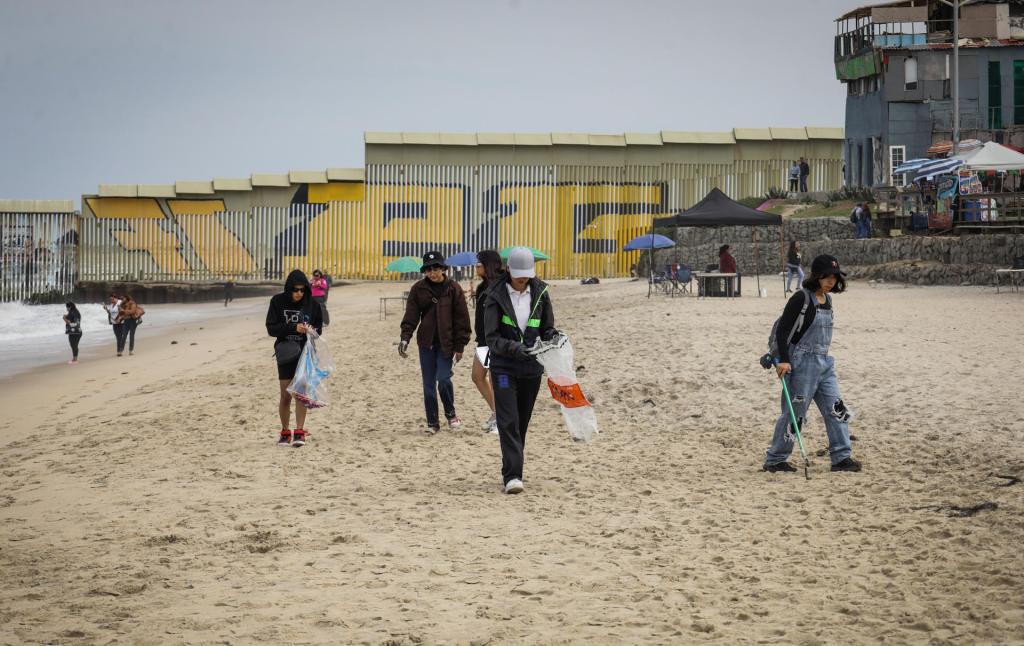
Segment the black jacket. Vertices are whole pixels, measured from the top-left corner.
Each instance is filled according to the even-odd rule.
[[[526,349],[532,346],[538,338],[547,338],[555,331],[553,310],[547,290],[547,284],[536,278],[530,278],[529,287],[531,291],[531,321],[525,332],[521,332],[516,322],[515,312],[508,291],[511,279],[506,275],[487,290],[484,302],[484,337],[488,348],[489,366],[493,372],[522,377],[533,377],[543,375],[543,368],[537,360],[526,353]]]
[[[790,343],[795,346],[814,321],[817,309],[831,309],[831,296],[826,293],[826,304],[819,304],[813,293],[806,289],[799,289],[789,299],[780,318],[776,331],[776,340],[779,356],[779,361],[783,363],[790,363],[788,336],[795,324],[802,308],[807,298],[811,299],[804,316],[803,324],[800,329],[796,331]]]
[[[271,299],[266,318],[266,326],[269,336],[276,338],[275,346],[285,340],[296,341],[304,345],[307,335],[296,333],[296,326],[302,322],[312,326],[319,335],[323,331],[322,308],[312,300],[309,280],[301,270],[294,270],[288,276],[282,293],[274,295]],[[305,289],[302,300],[298,302],[292,301],[292,288],[297,285],[303,285]]]

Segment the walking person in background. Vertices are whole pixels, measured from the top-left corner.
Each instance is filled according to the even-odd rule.
[[[225,284],[224,299],[224,307],[228,307],[227,306],[229,302],[233,301],[233,291],[235,285],[233,281],[229,279]]]
[[[118,318],[124,327],[124,335],[128,341],[128,348],[130,356],[134,354],[135,333],[138,325],[141,321],[141,317],[145,314],[145,310],[129,295],[125,294],[119,310]],[[123,339],[121,345],[122,351],[124,346]]]
[[[806,161],[804,157],[800,157],[799,162],[799,187],[800,192],[804,193],[808,192],[807,183],[810,171],[808,162]]]
[[[861,237],[866,238],[872,238],[872,215],[868,204],[864,204],[860,216]]]
[[[855,238],[862,238],[862,221],[861,216],[864,205],[863,203],[857,202],[850,214],[850,220],[855,226]]]
[[[518,247],[510,252],[506,274],[487,290],[484,307],[485,338],[489,352],[496,415],[502,458],[502,476],[505,494],[517,494],[523,491],[523,471],[525,440],[543,374],[543,367],[529,351],[539,339],[547,340],[557,332],[554,327],[554,316],[547,285],[536,278],[534,254],[526,248]]]
[[[68,364],[78,364],[79,344],[83,333],[81,326],[81,315],[76,306],[73,302],[66,302],[67,311],[63,318],[65,325],[65,332],[68,337],[73,356]]]
[[[322,310],[323,323],[324,327],[329,325],[329,315],[326,304],[327,296],[329,289],[329,285],[327,280],[319,269],[315,269],[313,273],[313,279],[311,283],[312,297]]]
[[[449,428],[458,429],[463,425],[456,412],[451,378],[454,364],[461,360],[465,346],[470,341],[471,329],[467,303],[461,285],[447,277],[445,259],[439,251],[430,251],[424,255],[421,270],[425,277],[414,284],[409,292],[405,314],[401,323],[401,334],[397,353],[406,359],[408,346],[415,331],[421,370],[426,426],[425,432],[429,435],[437,434],[440,430],[438,399],[439,394]]]
[[[810,401],[814,401],[823,417],[828,440],[832,471],[860,471],[861,463],[851,457],[851,443],[848,423],[854,416],[842,400],[835,371],[835,361],[828,353],[832,342],[834,317],[831,294],[845,292],[846,282],[837,259],[827,254],[815,258],[811,265],[811,275],[802,284],[803,289],[789,298],[776,328],[776,341],[779,355],[776,361],[776,372],[781,379],[789,378],[788,390],[794,415],[801,430]],[[796,472],[796,468],[786,462],[793,451],[794,437],[784,390],[782,397],[782,410],[775,426],[771,445],[767,452],[762,470],[769,472]],[[794,329],[806,303],[806,310],[800,329]]]
[[[791,166],[788,173],[789,183],[789,192],[797,192],[799,187],[800,167],[799,162],[794,161]]]
[[[290,410],[293,397],[286,390],[295,375],[300,357],[307,340],[307,331],[312,328],[319,335],[322,330],[322,310],[312,299],[309,281],[303,271],[295,269],[288,275],[282,293],[274,295],[271,299],[266,318],[266,328],[269,335],[276,338],[274,346],[280,392],[279,409],[281,429],[277,444],[282,447],[303,447],[307,436],[305,425],[307,410],[303,404],[296,402],[295,409],[296,427],[293,432],[290,426]]]
[[[477,350],[474,354],[472,373],[472,379],[491,411],[489,418],[483,425],[483,430],[498,435],[492,383],[489,379],[489,368],[482,362],[487,360],[487,346],[484,325],[484,315],[486,291],[503,278],[501,257],[496,250],[484,250],[477,254],[476,274],[481,280],[475,295],[475,323],[474,328]]]
[[[122,356],[125,343],[125,328],[124,323],[119,320],[120,308],[122,302],[115,293],[111,292],[108,298],[108,303],[103,306],[108,317],[108,321],[112,327],[115,336],[117,356]]]
[[[801,256],[799,244],[795,239],[790,245],[787,253],[786,266],[785,294],[791,291],[791,286],[792,278],[797,275],[797,286],[800,287],[804,280],[805,274],[801,265]]]

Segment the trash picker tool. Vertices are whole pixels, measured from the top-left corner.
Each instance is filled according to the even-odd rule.
[[[794,431],[797,440],[804,465],[805,479],[809,480],[809,465],[807,455],[802,441],[802,437],[797,419],[794,411],[785,376],[781,376],[780,378]]]

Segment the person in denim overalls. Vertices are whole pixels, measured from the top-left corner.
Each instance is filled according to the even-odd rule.
[[[801,429],[811,400],[815,402],[823,417],[828,439],[832,471],[859,471],[862,465],[851,457],[851,444],[848,424],[853,415],[842,400],[834,367],[834,358],[828,355],[833,333],[833,313],[830,292],[839,293],[845,290],[846,285],[837,260],[833,256],[823,255],[814,259],[811,268],[811,276],[803,282],[804,293],[797,293],[790,299],[795,305],[788,305],[779,326],[787,334],[792,325],[787,319],[787,313],[798,311],[808,297],[812,306],[806,311],[802,332],[781,356],[776,368],[779,378],[789,378],[788,387],[794,411]],[[781,414],[776,423],[772,443],[767,452],[763,470],[773,472],[791,472],[797,470],[787,462],[794,446],[795,437],[792,431],[788,407],[782,394]],[[790,316],[795,323],[796,313]]]

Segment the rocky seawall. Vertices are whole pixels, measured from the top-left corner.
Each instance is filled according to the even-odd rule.
[[[790,219],[783,224],[784,242],[780,241],[779,227],[725,227],[718,229],[692,228],[678,229],[676,234],[677,248],[655,252],[656,268],[674,262],[687,264],[697,271],[713,264],[717,267],[717,252],[721,244],[730,244],[741,274],[774,274],[781,271],[785,250],[792,239],[800,242],[805,272],[809,269],[810,261],[817,255],[826,253],[837,257],[850,277],[926,285],[993,284],[995,268],[1010,268],[1015,257],[1024,256],[1024,235],[996,234],[957,236],[900,236],[888,238],[855,239],[853,225],[845,218]]]

